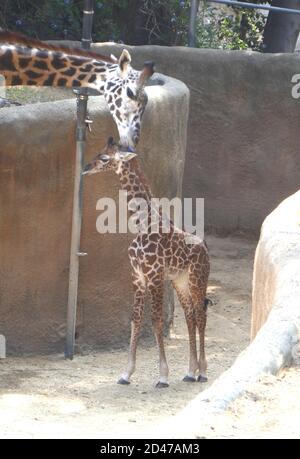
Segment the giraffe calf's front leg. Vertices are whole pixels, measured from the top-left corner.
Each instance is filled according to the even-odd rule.
[[[134,273],[133,276],[133,284],[135,291],[135,299],[133,309],[132,319],[131,324],[131,335],[129,352],[127,368],[118,381],[118,384],[125,385],[130,385],[130,379],[135,370],[136,358],[137,344],[141,329],[144,307],[145,297],[145,293],[146,289],[144,283],[142,283],[139,276]]]
[[[159,380],[156,385],[156,388],[160,389],[169,387],[168,380],[169,371],[164,347],[164,339],[163,330],[164,326],[163,313],[163,295],[164,289],[163,280],[159,274],[153,278],[151,283],[149,286],[149,293],[151,305],[151,316],[154,333],[156,341],[158,346],[159,356]]]

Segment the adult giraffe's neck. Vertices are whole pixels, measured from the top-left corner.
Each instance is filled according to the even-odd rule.
[[[108,57],[108,62],[93,57],[77,56],[63,50],[30,48],[31,47],[15,44],[2,44],[0,47],[0,74],[4,76],[7,85],[25,85],[71,87],[86,87],[95,89],[101,93],[104,93],[104,83],[106,79],[114,76],[118,71],[118,64],[112,63]]]
[[[143,173],[140,167],[136,158],[134,158],[129,161],[122,163],[117,173],[119,177],[122,189],[127,192],[127,198],[128,202],[133,199],[137,198],[141,198],[150,203],[152,197],[152,193],[149,185],[147,179]]]

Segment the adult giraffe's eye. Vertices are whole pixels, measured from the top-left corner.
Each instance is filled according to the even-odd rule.
[[[127,90],[127,95],[130,99],[135,100],[136,98],[136,97],[131,89],[128,87]]]

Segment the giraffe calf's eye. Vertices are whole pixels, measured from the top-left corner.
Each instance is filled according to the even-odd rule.
[[[110,158],[109,156],[104,155],[100,157],[100,160],[104,163],[105,163],[109,162]]]
[[[136,100],[136,97],[133,92],[130,88],[127,88],[127,95],[130,99],[135,100]]]

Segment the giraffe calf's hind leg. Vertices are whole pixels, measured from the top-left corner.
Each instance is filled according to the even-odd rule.
[[[183,381],[190,383],[196,382],[196,374],[198,367],[197,353],[196,338],[196,322],[195,322],[193,306],[189,292],[188,285],[188,274],[189,273],[185,272],[172,282],[175,289],[177,293],[178,298],[184,311],[187,326],[188,330],[189,340],[189,365],[188,372],[184,378],[183,377]]]

